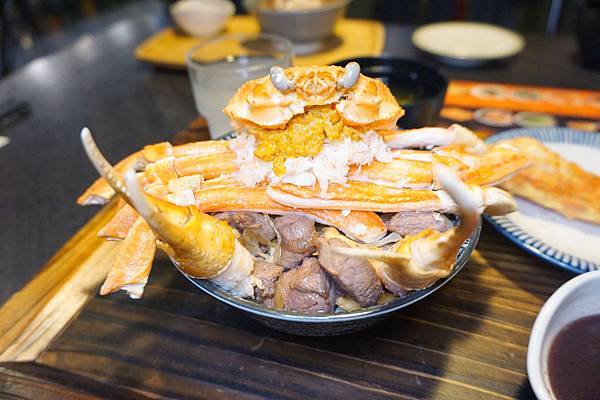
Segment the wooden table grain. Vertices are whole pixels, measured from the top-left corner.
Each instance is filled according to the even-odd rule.
[[[1,255],[0,304],[15,294],[0,310],[0,397],[15,398],[285,398],[411,398],[474,399],[533,398],[525,373],[526,346],[531,325],[544,300],[572,275],[543,263],[514,246],[485,225],[477,251],[456,279],[433,296],[368,330],[352,335],[333,338],[302,338],[275,332],[198,292],[163,260],[156,263],[145,297],[135,302],[120,294],[102,299],[94,295],[114,248],[95,239],[94,231],[113,211],[77,208],[73,200],[96,175],[80,147],[78,133],[82,126],[89,125],[109,159],[116,160],[148,143],[169,139],[173,133],[184,128],[196,115],[186,74],[157,70],[133,60],[134,46],[166,24],[164,9],[159,1],[142,1],[113,11],[104,29],[95,35],[85,35],[71,47],[33,62],[0,82],[0,103],[10,99],[29,101],[33,114],[0,133],[9,136],[12,143],[0,150],[0,249]],[[527,36],[527,49],[511,64],[474,70],[442,68],[452,78],[600,89],[600,74],[584,70],[574,60],[574,38]],[[410,44],[411,27],[387,25],[385,53],[420,58]],[[60,248],[42,270],[40,266]]]

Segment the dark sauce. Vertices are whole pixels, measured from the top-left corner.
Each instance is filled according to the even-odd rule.
[[[586,317],[576,320],[562,329],[551,344],[548,365],[549,379],[552,390],[557,400],[600,399],[600,314]]]

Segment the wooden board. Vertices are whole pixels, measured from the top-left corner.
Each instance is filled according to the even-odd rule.
[[[0,309],[0,397],[40,399],[154,398],[259,399],[273,398],[296,399],[534,399],[526,374],[526,355],[529,333],[534,320],[545,299],[572,275],[557,269],[521,251],[486,225],[477,248],[467,265],[455,279],[433,295],[367,330],[346,336],[323,338],[296,337],[271,330],[236,310],[220,303],[196,289],[164,259],[157,259],[143,298],[135,301],[122,294],[100,297],[96,293],[114,255],[116,245],[96,239],[96,232],[114,213],[113,207],[107,206],[64,246],[34,280]],[[200,120],[173,138],[175,143],[207,139],[206,125]]]
[[[361,56],[379,56],[384,49],[385,33],[383,25],[378,21],[355,19],[343,19],[338,22],[334,31],[337,38],[335,46],[324,52],[294,57],[294,65],[321,65],[330,64],[339,60]],[[185,69],[185,58],[188,51],[194,46],[201,43],[202,39],[191,37],[178,33],[172,28],[165,28],[147,39],[136,48],[135,55],[137,59],[154,65],[168,68]],[[235,16],[228,20],[224,33],[250,33],[259,32],[260,28],[254,18],[249,16]]]

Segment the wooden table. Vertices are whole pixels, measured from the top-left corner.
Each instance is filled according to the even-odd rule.
[[[104,297],[95,295],[116,247],[95,237],[96,230],[113,214],[108,206],[85,226],[32,282],[1,309],[0,370],[0,394],[30,398],[131,398],[175,397],[255,399],[266,398],[299,399],[383,399],[392,398],[481,399],[534,398],[526,377],[525,363],[529,331],[539,309],[547,297],[571,276],[519,251],[497,234],[487,228],[469,263],[453,281],[425,300],[400,312],[372,328],[352,335],[324,338],[297,337],[270,330],[241,313],[199,292],[164,259],[157,261],[142,300],[132,300],[121,294]]]
[[[149,142],[166,140],[196,116],[186,75],[157,70],[135,62],[130,54],[137,43],[166,23],[161,3],[148,1],[115,10],[102,34],[84,36],[71,47],[36,61],[0,82],[0,103],[11,98],[31,102],[32,116],[0,133],[11,137],[11,144],[0,151],[0,214],[4,229],[0,230],[3,275],[0,281],[0,303],[35,276],[33,281],[0,310],[0,396],[32,398],[128,397],[287,398],[423,398],[532,398],[525,376],[525,354],[529,329],[543,300],[570,276],[530,257],[485,226],[477,252],[463,272],[439,293],[364,333],[338,338],[310,339],[276,333],[199,293],[162,261],[156,265],[145,298],[135,302],[118,295],[107,298],[93,297],[113,248],[101,244],[94,236],[96,227],[111,214],[109,208],[98,215],[58,252],[40,273],[38,268],[98,210],[75,207],[74,199],[96,175],[80,147],[78,136],[81,126],[88,125],[111,160],[118,159]],[[566,36],[546,40],[528,35],[526,51],[511,65],[472,71],[445,69],[449,77],[599,89],[600,75],[584,70],[571,60],[575,42]],[[416,56],[409,43],[410,27],[387,26],[386,53]]]

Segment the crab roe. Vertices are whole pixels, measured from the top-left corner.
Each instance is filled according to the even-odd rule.
[[[307,107],[305,114],[296,115],[289,121],[284,129],[257,129],[253,132],[259,141],[254,153],[257,158],[266,161],[272,161],[273,170],[279,177],[286,173],[285,160],[291,157],[307,157],[316,156],[321,150],[326,139],[330,142],[336,141],[346,137],[356,140],[360,139],[362,132],[354,128],[344,125],[334,105]]]

